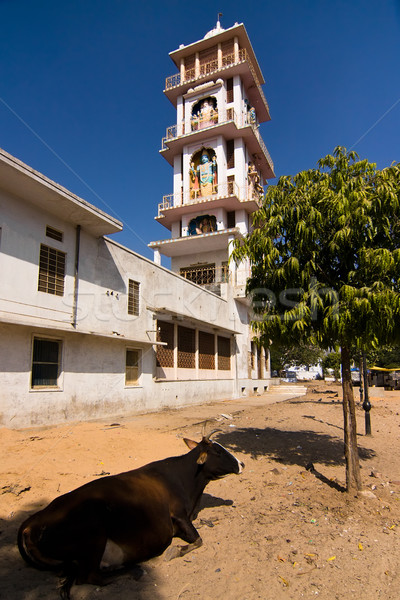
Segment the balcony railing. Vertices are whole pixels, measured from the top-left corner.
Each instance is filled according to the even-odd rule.
[[[199,190],[191,190],[177,194],[171,194],[163,196],[163,202],[158,205],[158,217],[162,216],[162,211],[172,208],[184,205],[188,205],[215,200],[221,198],[232,196],[236,196],[240,202],[251,201],[255,201],[260,208],[262,201],[263,194],[258,192],[254,187],[247,185],[241,188],[233,181],[216,184],[212,194],[207,196],[201,196]]]
[[[239,290],[239,295],[245,295],[246,282],[251,273],[249,268],[235,269],[231,271],[227,262],[220,265],[210,264],[199,267],[191,267],[181,268],[179,274],[186,279],[204,287],[215,293],[220,294],[220,284],[224,283],[228,283]]]
[[[185,278],[199,285],[205,285],[217,283],[225,283],[229,281],[229,269],[227,263],[220,266],[213,264],[199,267],[189,267],[180,269],[180,275]]]
[[[216,125],[233,121],[239,126],[239,121],[233,108],[229,108],[225,111],[225,115],[214,110],[212,116],[208,117],[194,116],[189,120],[183,121],[178,125],[173,125],[167,128],[166,135],[162,140],[162,150],[167,149],[167,142],[180,136]]]
[[[237,55],[233,53],[222,57],[221,63],[219,64],[218,60],[214,59],[206,63],[199,65],[197,72],[195,66],[194,68],[186,69],[183,77],[178,73],[166,78],[165,90],[168,90],[204,77],[218,72],[219,70],[245,62],[247,62],[259,92],[266,106],[269,110],[267,101],[261,87],[253,65],[246,49],[240,49]]]
[[[168,149],[168,142],[181,136],[196,131],[219,124],[227,123],[233,121],[238,129],[250,125],[272,170],[275,168],[271,157],[259,132],[258,124],[250,112],[242,113],[241,115],[237,115],[233,108],[226,109],[225,114],[214,111],[214,114],[206,119],[197,116],[193,117],[188,121],[183,121],[178,125],[173,125],[167,128],[166,135],[162,140],[162,150]]]

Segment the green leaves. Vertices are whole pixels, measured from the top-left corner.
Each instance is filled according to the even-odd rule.
[[[379,172],[375,165],[338,146],[334,152],[318,161],[318,168],[304,171],[292,177],[281,177],[276,185],[268,188],[263,206],[253,217],[254,231],[243,240],[236,242],[233,259],[238,263],[248,258],[252,267],[252,274],[248,281],[248,292],[252,294],[255,315],[254,328],[261,335],[274,339],[310,340],[316,339],[325,346],[376,343],[380,340],[390,340],[400,328],[400,166],[394,165]]]

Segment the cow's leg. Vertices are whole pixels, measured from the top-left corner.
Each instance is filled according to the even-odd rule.
[[[170,560],[174,558],[183,556],[202,545],[202,539],[190,520],[185,516],[178,517],[174,516],[172,519],[174,530],[174,537],[178,537],[187,542],[189,544],[175,547],[170,547],[167,551],[166,556],[166,560]]]
[[[88,583],[94,585],[102,586],[108,583],[104,578],[100,570],[100,565],[107,539],[104,530],[101,529],[97,522],[91,523],[88,517],[86,523],[76,530],[75,525],[71,524],[70,529],[75,538],[65,550],[69,558],[65,559],[64,573],[64,577],[60,582],[60,593],[63,600],[70,598],[70,591],[73,584],[83,584]],[[97,525],[98,529],[94,530],[90,525]]]

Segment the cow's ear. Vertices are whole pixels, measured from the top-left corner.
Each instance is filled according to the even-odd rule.
[[[198,446],[198,442],[191,440],[187,438],[184,438],[183,440],[190,450],[192,450],[196,447]]]
[[[197,464],[201,465],[205,463],[207,459],[207,452],[202,452],[197,460]]]

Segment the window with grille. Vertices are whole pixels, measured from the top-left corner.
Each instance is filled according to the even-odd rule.
[[[60,231],[50,226],[46,226],[46,236],[58,241],[61,242],[63,241],[63,232]]]
[[[213,47],[203,50],[199,53],[200,73],[202,75],[207,74],[214,71],[218,68],[217,51],[217,46],[213,46]]]
[[[178,368],[186,368],[195,369],[195,330],[181,326],[178,326]]]
[[[193,54],[185,58],[185,76],[186,80],[188,80],[194,78],[195,74],[195,55]]]
[[[209,333],[200,331],[199,334],[199,369],[215,369],[215,358],[214,339],[214,335]]]
[[[230,169],[235,167],[234,146],[234,140],[227,140],[226,145],[227,157],[226,155],[227,161],[227,169]]]
[[[225,58],[233,54],[234,46],[234,41],[235,40],[231,39],[224,42],[223,41],[221,45],[222,53],[222,57]],[[231,63],[227,63],[225,64],[229,64]]]
[[[228,187],[228,193],[229,195],[233,195],[235,191],[235,185],[234,187],[235,180],[235,176],[233,175],[228,175],[227,179]],[[235,214],[233,210],[233,214]],[[229,213],[228,214],[229,216]]]
[[[227,227],[228,229],[233,228],[236,226],[236,218],[235,211],[228,211],[227,214]]]
[[[139,360],[140,354],[139,350],[135,350],[128,349],[126,352],[125,382],[126,386],[133,385],[137,385],[139,378]]]
[[[174,324],[169,322],[159,321],[157,323],[157,341],[166,343],[163,345],[157,346],[156,354],[158,367],[173,368],[174,366]]]
[[[218,343],[218,370],[230,370],[231,367],[230,362],[230,339],[218,335],[217,345]]]
[[[54,387],[58,387],[58,381],[60,373],[61,345],[61,341],[37,338],[34,338],[33,343],[31,382],[31,388]]]
[[[66,254],[63,252],[42,244],[41,244],[40,249],[39,268],[38,287],[38,291],[44,292],[60,296],[63,296],[64,292],[65,260]]]
[[[227,99],[227,103],[230,103],[234,101],[233,90],[233,78],[230,78],[226,80],[226,85]]]
[[[128,295],[128,314],[138,316],[139,314],[139,289],[140,285],[139,282],[134,281],[129,278]]]
[[[226,283],[229,282],[229,263],[226,261],[225,261],[221,263],[221,281],[222,283]]]

